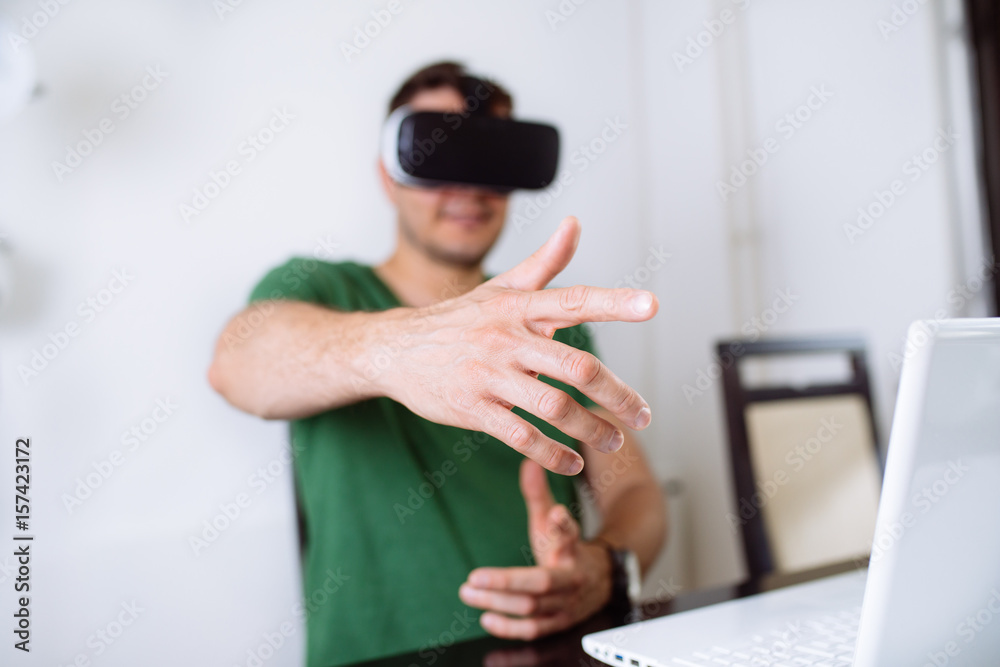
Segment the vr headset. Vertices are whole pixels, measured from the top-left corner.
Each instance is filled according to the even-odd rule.
[[[391,179],[405,186],[427,188],[458,184],[481,187],[503,193],[518,189],[541,189],[547,187],[555,178],[559,154],[559,132],[551,125],[501,118],[480,112],[449,113],[414,111],[406,104],[392,112],[384,123],[381,140],[381,156]]]

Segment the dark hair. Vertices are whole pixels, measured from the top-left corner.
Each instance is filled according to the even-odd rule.
[[[510,93],[498,84],[488,79],[469,75],[463,64],[450,61],[442,61],[424,67],[411,75],[400,87],[390,101],[388,113],[407,103],[419,92],[444,87],[453,88],[465,98],[468,107],[470,99],[479,100],[483,102],[478,111],[505,118],[511,114],[513,107],[513,101]]]

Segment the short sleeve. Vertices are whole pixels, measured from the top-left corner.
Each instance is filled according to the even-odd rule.
[[[588,325],[584,323],[568,328],[557,330],[552,339],[597,356],[596,349]],[[551,384],[561,389],[567,393],[582,406],[588,409],[598,407],[596,403],[576,388],[549,378],[544,378]]]
[[[251,292],[248,302],[252,303],[256,301],[271,299],[285,299],[302,301],[314,303],[325,303],[316,284],[316,260],[297,257],[293,257],[284,264],[269,271],[257,284]]]

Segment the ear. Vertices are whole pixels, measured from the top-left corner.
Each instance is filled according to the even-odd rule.
[[[398,185],[389,175],[380,156],[377,160],[377,168],[380,180],[383,190],[390,201],[394,205],[398,205],[397,196],[397,191]]]

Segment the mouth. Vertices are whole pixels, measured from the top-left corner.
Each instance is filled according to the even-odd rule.
[[[446,213],[442,215],[442,219],[447,222],[453,224],[469,229],[474,229],[487,225],[490,219],[489,215],[481,214],[464,213],[458,214],[452,214]]]

